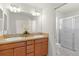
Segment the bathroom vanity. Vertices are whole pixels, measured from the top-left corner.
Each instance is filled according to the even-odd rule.
[[[32,35],[28,35],[21,37],[13,37],[7,38],[0,40],[0,56],[44,56],[48,55],[48,35],[46,34],[37,34],[39,35],[35,34],[33,35],[32,33]]]

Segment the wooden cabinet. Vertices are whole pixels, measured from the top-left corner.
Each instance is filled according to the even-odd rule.
[[[13,56],[13,49],[6,49],[8,50],[4,50],[0,51],[0,56]]]
[[[19,48],[14,48],[14,56],[26,56],[26,47],[17,47]]]
[[[48,39],[46,38],[41,38],[39,39],[31,40],[27,40],[23,42],[10,43],[6,44],[1,44],[0,47],[0,56],[43,56],[48,54]]]
[[[26,44],[26,42],[15,42],[17,43],[12,43],[4,44],[0,45],[0,50],[10,49],[18,47],[25,46]]]
[[[47,55],[48,53],[48,39],[43,39],[42,42],[42,51],[40,52],[44,52],[40,54],[43,55]]]
[[[0,45],[0,56],[3,56],[1,55],[6,56],[25,56],[26,54],[26,42],[15,42],[17,43],[12,43]]]
[[[26,42],[18,42],[20,43],[16,43],[15,47],[16,46],[14,49],[14,56],[26,56]]]

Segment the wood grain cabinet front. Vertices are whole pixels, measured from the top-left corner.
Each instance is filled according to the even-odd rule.
[[[42,51],[41,55],[45,55],[44,56],[48,54],[48,39],[43,39],[42,44],[41,48],[42,47],[41,53]]]
[[[2,44],[0,46],[0,56],[43,56],[48,54],[48,38],[39,38],[41,39],[37,39],[33,40],[35,39],[31,40],[23,41],[14,43]]]
[[[25,56],[26,54],[26,43],[24,42],[15,42],[17,43],[12,43],[0,45],[0,56],[3,56],[1,55],[6,56]]]
[[[41,39],[37,40],[39,39],[35,40],[35,56],[44,56],[48,54],[48,39],[46,38],[42,38],[44,39]]]
[[[26,47],[17,47],[19,48],[14,48],[14,56],[26,56]]]
[[[4,50],[0,51],[0,56],[13,56],[13,49],[6,49],[8,50]]]
[[[41,49],[42,51],[41,46],[37,47],[35,47],[35,56],[41,56]]]
[[[35,43],[35,56],[41,56],[41,54],[42,46],[41,48],[42,44],[40,43]]]

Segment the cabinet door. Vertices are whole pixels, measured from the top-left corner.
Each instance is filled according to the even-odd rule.
[[[48,54],[48,39],[42,39],[42,46],[41,55],[43,55],[43,56]]]
[[[19,48],[14,48],[14,56],[25,56],[26,54],[26,48],[24,47],[17,47]]]
[[[43,56],[48,54],[48,38],[42,38],[44,39],[35,40],[35,56]]]
[[[13,49],[6,49],[8,50],[4,50],[0,51],[0,56],[13,56]]]
[[[41,42],[40,43],[36,43],[40,41],[40,39],[38,40],[36,40],[35,43],[35,56],[41,56],[42,51],[41,53],[42,48],[41,45],[42,47]]]

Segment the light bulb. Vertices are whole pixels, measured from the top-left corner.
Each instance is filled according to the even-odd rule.
[[[21,12],[21,9],[19,8],[13,7],[11,6],[9,7],[10,11],[15,12]]]
[[[19,8],[17,8],[17,12],[21,12],[21,9]]]
[[[41,13],[36,13],[37,16],[41,15],[39,14]]]
[[[32,11],[32,15],[35,16],[39,16],[40,14],[40,13]]]
[[[31,15],[36,16],[36,13],[34,12],[31,13],[33,14]]]

